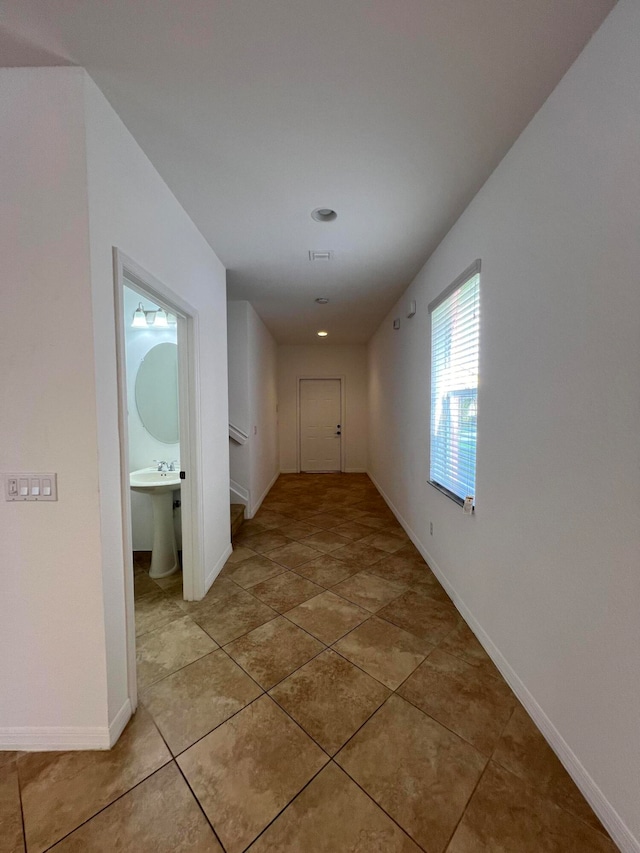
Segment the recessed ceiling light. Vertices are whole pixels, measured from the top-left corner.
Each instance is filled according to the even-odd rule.
[[[326,337],[328,334],[328,332],[324,330],[321,330],[317,332],[317,335],[320,337]]]
[[[312,211],[311,216],[315,221],[322,222],[329,222],[333,221],[337,218],[337,214],[335,210],[324,207],[320,207],[322,208],[317,208]]]
[[[320,297],[315,299],[315,303],[323,305],[329,303],[329,299],[324,297]]]

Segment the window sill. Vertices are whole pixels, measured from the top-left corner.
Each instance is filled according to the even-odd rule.
[[[452,492],[443,486],[434,481],[429,480],[428,483],[435,489],[440,492],[459,506],[462,507],[464,506],[464,500],[456,495]],[[475,513],[475,506],[474,511]]]

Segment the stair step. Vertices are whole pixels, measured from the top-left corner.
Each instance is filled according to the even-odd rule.
[[[245,507],[243,504],[231,503],[230,508],[231,534],[232,541],[239,531],[244,521],[245,511]]]

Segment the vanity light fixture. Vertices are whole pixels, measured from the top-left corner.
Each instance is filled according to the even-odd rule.
[[[176,314],[171,314],[162,308],[145,309],[141,301],[133,315],[131,326],[134,328],[165,328],[171,325],[176,325],[177,319]]]
[[[144,309],[142,303],[140,302],[137,309],[135,311],[133,316],[133,320],[131,326],[135,328],[147,327],[147,322]]]
[[[328,336],[328,332],[325,330],[321,330],[317,332],[317,335],[320,337],[324,337]]]
[[[168,327],[168,322],[167,313],[164,309],[160,308],[156,313],[154,323],[153,325],[156,327]]]

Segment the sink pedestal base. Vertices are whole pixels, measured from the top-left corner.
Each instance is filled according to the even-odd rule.
[[[154,529],[151,564],[149,575],[153,578],[160,578],[168,576],[179,570],[178,554],[173,521],[173,491],[165,492],[151,492],[152,509],[153,513]]]

